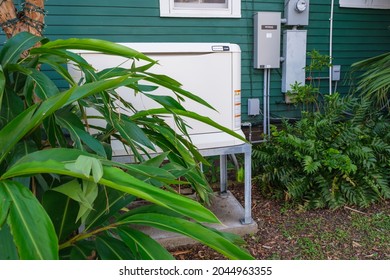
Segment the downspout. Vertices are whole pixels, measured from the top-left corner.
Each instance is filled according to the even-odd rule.
[[[334,6],[334,0],[331,1],[331,6],[330,23],[330,29],[329,38],[330,36],[329,43],[329,64],[330,62],[329,71],[329,95],[333,94],[332,93],[332,78],[333,80],[332,73],[332,63],[333,57],[332,59],[333,53],[333,24]]]

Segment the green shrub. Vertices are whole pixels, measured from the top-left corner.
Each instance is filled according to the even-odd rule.
[[[260,188],[263,193],[303,204],[309,208],[331,207],[336,208],[347,204],[365,207],[376,201],[390,197],[390,175],[388,171],[390,166],[390,126],[388,117],[381,112],[372,109],[371,102],[366,99],[358,99],[350,96],[342,97],[338,93],[325,97],[324,108],[323,112],[304,113],[302,119],[293,124],[284,121],[281,128],[272,127],[272,135],[268,141],[253,147],[253,168],[254,180]]]

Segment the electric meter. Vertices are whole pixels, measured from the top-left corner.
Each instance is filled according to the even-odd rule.
[[[296,3],[295,7],[296,11],[300,13],[304,12],[307,8],[307,2],[304,0],[298,0]]]
[[[309,12],[310,0],[285,0],[284,15],[285,20],[286,18],[286,25],[289,26],[304,26],[308,25],[309,21]]]

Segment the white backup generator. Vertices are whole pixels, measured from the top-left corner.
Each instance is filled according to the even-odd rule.
[[[184,89],[202,98],[217,110],[214,111],[189,99],[181,103],[187,110],[208,117],[219,124],[243,136],[241,128],[241,52],[238,45],[225,43],[122,43],[122,44],[145,54],[151,58],[159,62],[147,71],[157,74],[163,74],[175,79],[182,84]],[[188,130],[191,140],[198,149],[207,149],[239,145],[244,142],[215,128],[191,119],[186,119],[190,129]],[[94,52],[86,51],[75,51],[85,59],[98,71],[116,66],[125,67],[130,67],[133,61],[114,56],[109,56]],[[127,88],[121,88],[117,91],[125,100],[130,101],[137,110],[157,108],[161,106],[143,94],[136,94]],[[115,156],[127,155],[126,151],[121,143],[113,141],[112,145]],[[82,73],[69,64],[69,70],[76,81],[80,80]],[[150,94],[173,95],[170,90],[160,87]],[[167,123],[178,131],[173,121],[168,119]]]

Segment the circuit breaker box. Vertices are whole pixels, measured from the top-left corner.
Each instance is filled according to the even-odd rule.
[[[275,68],[280,68],[280,61],[281,29],[281,12],[257,12],[254,16],[254,68],[258,69]]]

